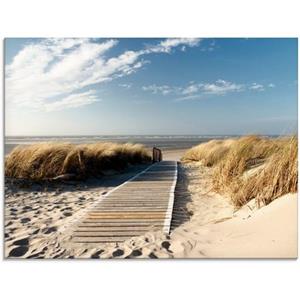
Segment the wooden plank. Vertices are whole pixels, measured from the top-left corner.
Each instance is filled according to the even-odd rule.
[[[145,197],[142,199],[138,196],[131,195],[133,196],[127,195],[121,195],[118,197],[109,198],[102,202],[100,203],[104,203],[116,201],[116,202],[121,201],[137,201],[142,203],[153,202],[161,202],[163,201],[168,202],[169,196],[169,194],[160,195],[160,197],[155,197],[154,199],[153,195],[148,196],[150,197]]]
[[[128,207],[129,208],[139,208],[143,207],[146,209],[153,207],[158,208],[166,208],[168,207],[168,203],[156,203],[158,202],[152,203],[147,203],[129,202],[122,202],[120,203],[109,203],[100,205],[100,204],[94,207],[96,209],[100,208],[98,209],[112,208],[116,210]]]
[[[76,233],[81,232],[113,232],[132,231],[140,231],[144,232],[149,230],[151,228],[159,228],[159,229],[163,227],[162,225],[152,226],[148,225],[150,226],[78,226]]]
[[[105,220],[114,222],[119,221],[123,221],[127,220],[131,222],[133,221],[137,222],[141,222],[158,221],[163,223],[165,219],[166,218],[139,218],[122,218],[124,219],[118,218],[110,218],[88,217],[84,220],[94,222],[98,221],[100,222],[105,221]]]
[[[152,219],[161,220],[165,220],[164,215],[160,215],[156,216],[152,215],[140,216],[128,215],[118,216],[114,216],[106,215],[108,216],[103,215],[105,216],[90,216],[86,219],[90,220],[94,220],[96,219],[100,220],[102,219],[119,220],[126,219],[143,220],[148,220]]]
[[[162,206],[164,207],[168,206],[168,202],[166,201],[161,202],[157,201],[150,202],[138,202],[138,200],[136,201],[113,201],[110,203],[103,203],[98,205],[94,207],[95,209],[105,207],[116,207],[116,211],[118,208],[119,207],[124,207],[128,206],[135,207],[146,207],[144,208],[151,207],[158,207]]]
[[[94,210],[87,215],[92,216],[109,216],[107,215],[114,216],[119,216],[123,217],[124,215],[133,216],[141,216],[152,215],[150,216],[157,215],[163,215],[164,217],[165,211],[161,211],[155,212],[156,211],[151,212],[147,211],[128,211],[127,213],[123,212],[115,211],[111,212]]]
[[[118,202],[114,203],[103,203],[98,205],[93,208],[97,209],[100,208],[100,209],[104,208],[108,207],[107,208],[111,207],[115,209],[116,210],[119,208],[127,208],[125,207],[131,208],[129,207],[136,208],[142,207],[149,208],[153,207],[160,208],[166,208],[168,205],[168,203],[158,203],[160,202],[148,203],[130,202],[123,202],[119,203]]]
[[[73,243],[98,243],[111,243],[122,242],[131,237],[126,237],[122,236],[124,237],[73,237],[72,240]]]
[[[103,205],[103,206],[108,205],[126,205],[126,204],[135,206],[136,205],[140,204],[141,205],[151,205],[149,206],[158,205],[168,205],[168,203],[167,199],[165,199],[161,201],[155,200],[157,201],[152,200],[154,201],[149,200],[148,202],[147,200],[139,201],[138,199],[132,200],[122,200],[124,199],[118,200],[116,199],[109,202],[103,202],[94,206],[97,207]]]
[[[77,238],[84,237],[118,237],[116,238],[123,237],[129,237],[138,236],[142,234],[143,234],[144,231],[133,230],[130,230],[126,231],[111,231],[101,232],[90,231],[80,232],[76,231],[73,236],[74,237],[79,237]]]
[[[151,230],[162,230],[165,232],[169,232],[172,215],[174,192],[177,176],[177,167],[176,162],[161,162],[149,167],[138,175],[127,182],[109,192],[102,201],[96,204],[76,226],[71,239],[75,244],[86,243],[90,244],[120,242],[135,236],[141,235]]]
[[[127,213],[142,212],[141,208],[142,209],[145,209],[144,205],[143,207],[125,207],[117,208],[117,210],[116,209],[115,207],[111,207],[97,208],[103,212],[109,213],[113,213],[117,211],[118,211],[118,212]],[[147,212],[166,212],[167,207],[148,207],[147,210]]]
[[[93,211],[93,214],[97,213],[95,214],[99,215],[100,213],[102,214],[111,214],[115,213],[126,214],[131,214],[131,213],[135,214],[146,213],[150,214],[157,213],[165,213],[166,211],[166,209],[159,209],[155,207],[147,209],[148,210],[141,210],[141,208],[135,208],[137,207],[129,209],[127,208],[126,208],[119,210],[113,209],[109,208],[111,209],[97,210]]]
[[[143,221],[137,220],[139,221],[129,220],[123,220],[113,221],[105,220],[101,221],[93,220],[86,220],[78,224],[78,228],[82,226],[96,227],[99,226],[108,226],[112,228],[116,226],[123,226],[121,227],[130,226],[142,226],[149,227],[162,226],[164,225],[164,221],[159,221],[153,220]]]
[[[107,200],[119,198],[122,199],[137,199],[146,201],[147,200],[158,200],[161,198],[159,197],[166,198],[169,196],[170,192],[162,192],[161,190],[153,191],[155,190],[151,191],[147,190],[148,191],[143,191],[137,192],[136,189],[131,190],[133,191],[125,190],[123,193],[119,192],[114,195],[114,197],[108,198],[107,199]],[[143,195],[141,198],[141,194]]]

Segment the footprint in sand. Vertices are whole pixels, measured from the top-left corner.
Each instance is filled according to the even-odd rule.
[[[172,245],[167,241],[165,241],[161,243],[161,246],[167,250],[167,251],[171,252],[173,251],[169,250],[170,245]]]
[[[17,247],[11,250],[8,256],[11,257],[20,257],[26,254],[28,250],[28,247],[24,246],[19,246],[21,247]]]
[[[104,250],[100,250],[96,252],[92,255],[91,254],[91,258],[100,258],[100,254],[104,252]]]
[[[137,257],[142,255],[143,254],[141,250],[137,249],[135,250],[133,250],[130,255],[130,256]]]
[[[24,206],[23,208],[23,212],[31,211],[32,209],[32,207],[30,206]]]
[[[65,212],[62,214],[66,217],[72,216],[72,213],[70,212]]]
[[[124,253],[124,251],[120,249],[118,249],[112,253],[113,258],[114,257],[118,257],[123,255]]]
[[[17,240],[13,242],[13,245],[23,246],[27,246],[29,243],[29,239],[27,238],[22,238],[24,239]]]
[[[28,259],[37,258],[41,259],[39,258],[43,258],[39,256],[40,254],[41,253],[37,253],[32,255],[31,255],[26,258]]]
[[[42,232],[45,234],[49,234],[53,232],[56,232],[57,230],[58,229],[54,226],[52,227],[47,228]]]
[[[28,223],[28,222],[32,220],[29,218],[23,218],[20,220],[22,224]]]
[[[151,252],[148,257],[153,259],[157,259],[158,257],[152,252]]]

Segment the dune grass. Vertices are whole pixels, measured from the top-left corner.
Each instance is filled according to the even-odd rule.
[[[19,178],[35,180],[41,180],[53,178],[66,174],[74,174],[77,179],[101,175],[104,171],[111,170],[120,171],[124,169],[130,164],[150,163],[151,159],[150,153],[145,149],[143,145],[137,144],[98,143],[90,144],[84,144],[78,145],[66,143],[41,143],[24,146],[18,146],[5,158],[5,176],[15,178]]]
[[[231,140],[212,140],[208,142],[201,144],[190,149],[185,153],[181,160],[184,162],[193,162],[200,161],[202,162],[204,166],[211,167],[217,164],[228,152],[230,148],[230,145],[235,141]]]
[[[247,136],[234,140],[212,141],[195,147],[189,150],[184,156],[182,160],[185,162],[192,161],[200,161],[206,166],[214,168],[213,175],[213,187],[215,191],[229,195],[233,203],[236,207],[240,207],[255,198],[259,205],[262,203],[267,204],[280,196],[290,192],[297,192],[298,176],[298,171],[297,167],[298,161],[298,141],[296,137],[288,138],[272,139],[255,136]]]

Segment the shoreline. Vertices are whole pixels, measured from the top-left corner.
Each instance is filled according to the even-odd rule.
[[[171,138],[165,138],[163,137],[155,139],[140,138],[134,139],[124,137],[119,139],[114,138],[108,139],[97,139],[93,140],[89,139],[76,139],[72,140],[64,139],[48,139],[38,140],[30,139],[22,141],[9,141],[11,142],[4,141],[4,151],[5,155],[9,154],[15,147],[20,146],[26,146],[38,143],[56,142],[61,143],[67,143],[79,145],[82,144],[105,143],[118,143],[123,144],[125,143],[140,144],[144,145],[146,149],[151,150],[154,146],[164,151],[179,151],[183,149],[187,150],[192,147],[216,138],[219,139],[226,138],[221,136],[213,137],[215,136],[202,138],[177,138],[176,136]]]

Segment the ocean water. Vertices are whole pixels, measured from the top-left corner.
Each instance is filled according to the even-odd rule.
[[[109,142],[128,143],[126,142],[144,144],[148,148],[157,147],[163,150],[167,150],[186,149],[207,141],[214,139],[221,139],[228,138],[234,136],[208,135],[96,135],[94,136],[9,136],[5,137],[5,154],[8,154],[12,149],[18,145],[48,142],[65,142],[78,144],[85,143],[105,142]]]

